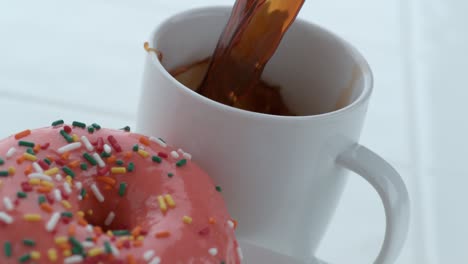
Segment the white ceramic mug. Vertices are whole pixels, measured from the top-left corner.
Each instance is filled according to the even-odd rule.
[[[210,174],[217,184],[221,185],[228,208],[233,217],[239,220],[238,237],[244,242],[292,257],[303,262],[310,262],[326,230],[346,182],[346,171],[351,170],[362,176],[376,189],[382,200],[385,209],[387,224],[384,243],[375,263],[394,263],[404,243],[407,234],[409,219],[409,200],[406,188],[398,173],[384,160],[368,149],[358,144],[373,84],[371,70],[362,56],[349,44],[333,34],[317,26],[299,19],[293,24],[264,72],[264,80],[280,85],[287,105],[300,116],[286,117],[254,113],[226,106],[199,95],[176,81],[167,70],[205,58],[212,53],[232,10],[228,7],[215,7],[191,10],[171,17],[158,26],[149,41],[151,47],[155,47],[163,53],[162,63],[154,53],[148,53],[145,63],[142,94],[137,123],[138,132],[160,136],[193,155],[193,159]]]

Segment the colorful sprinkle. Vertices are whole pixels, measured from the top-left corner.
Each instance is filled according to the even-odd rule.
[[[14,207],[13,203],[9,197],[4,197],[3,199],[3,203],[6,210],[8,211],[12,211],[14,208]]]
[[[6,156],[7,160],[8,159],[12,157],[16,152],[16,148],[12,147],[7,151]]]
[[[115,214],[112,210],[108,215],[105,220],[104,225],[107,226],[111,225],[115,217]]]
[[[52,125],[53,127],[58,126],[64,124],[64,121],[62,120],[57,120],[53,122],[52,121]]]
[[[69,143],[72,143],[73,142],[73,138],[64,130],[60,130],[60,133],[65,140]]]
[[[72,255],[74,256],[70,256],[64,259],[64,264],[72,264],[81,263],[83,260],[83,256],[79,255]]]
[[[122,174],[126,173],[127,169],[124,167],[112,167],[111,169],[111,173],[114,174]]]
[[[20,191],[18,192],[17,193],[17,197],[20,198],[27,198],[27,194],[24,192]]]
[[[114,148],[116,152],[121,152],[122,150],[121,146],[120,146],[115,138],[111,135],[109,136],[107,137],[109,138],[107,138],[112,147]]]
[[[55,228],[60,218],[60,213],[58,212],[53,213],[53,214],[49,220],[46,225],[46,229],[48,232],[52,232]]]
[[[56,262],[58,258],[58,257],[56,249],[52,248],[50,248],[47,252],[48,257],[51,262]]]
[[[147,158],[149,155],[150,154],[142,149],[139,149],[138,152],[138,154],[144,158]]]
[[[38,173],[40,172],[36,173],[30,173],[28,176],[29,179],[37,179],[51,182],[53,181],[52,177],[49,176],[42,173]]]
[[[158,156],[152,156],[152,161],[157,163],[161,163],[162,161],[162,159]]]
[[[72,176],[70,177],[74,178],[75,177],[75,173],[69,168],[65,166],[61,169],[66,173],[66,175]]]
[[[133,172],[134,170],[135,165],[134,164],[133,162],[130,162],[128,166],[127,165],[127,169],[129,172]]]
[[[101,157],[100,158],[99,154],[95,153],[92,154],[94,155],[92,155],[96,161],[99,167],[103,168],[104,166],[105,168],[105,164]]]
[[[158,238],[165,238],[169,237],[171,233],[168,231],[161,231],[163,232],[159,232],[155,234],[155,237]]]
[[[217,186],[215,187],[216,191],[221,192],[222,192],[222,188],[219,186]]]
[[[185,165],[186,165],[187,161],[186,159],[182,159],[178,161],[177,160],[176,165],[177,167],[181,167]]]
[[[113,235],[118,236],[127,236],[131,234],[130,231],[126,230],[113,230],[112,233]]]
[[[7,171],[0,171],[0,177],[5,177],[9,176],[9,172]]]
[[[73,121],[72,124],[72,126],[77,127],[84,128],[82,129],[86,128],[86,124],[78,121]]]
[[[29,130],[25,130],[18,133],[14,136],[16,140],[18,140],[22,138],[26,137],[31,134],[31,130],[27,129]]]
[[[145,261],[149,261],[155,254],[155,251],[153,250],[149,250],[145,252],[144,251],[143,257]]]
[[[101,128],[101,126],[99,124],[95,123],[92,124],[92,125],[96,130],[100,130]]]
[[[165,201],[163,197],[164,196],[159,196],[157,197],[160,209],[164,214],[167,210],[167,206]]]
[[[120,197],[123,197],[125,195],[127,186],[127,183],[123,182],[121,182],[119,186],[119,190],[118,193]]]
[[[23,239],[23,244],[27,246],[30,246],[31,247],[36,245],[35,241],[31,239]]]
[[[61,147],[56,151],[60,154],[67,153],[65,152],[70,152],[77,149],[81,148],[82,144],[81,142],[75,142]]]
[[[24,214],[23,217],[23,219],[29,222],[37,222],[42,220],[42,219],[41,215],[37,214]]]
[[[0,211],[0,221],[1,221],[7,224],[12,224],[13,222],[13,218],[9,215],[7,213],[3,212]]]
[[[183,216],[183,218],[182,219],[185,224],[191,224],[193,220],[192,219],[191,217],[187,216]]]
[[[93,183],[91,186],[91,189],[93,193],[99,202],[104,202],[104,197],[97,186]]]
[[[4,244],[4,252],[6,256],[7,257],[11,257],[12,255],[12,246],[11,242],[7,241]]]
[[[27,141],[19,141],[18,144],[20,146],[31,147],[32,149],[35,145],[35,143]]]
[[[215,256],[219,253],[218,252],[217,248],[210,248],[208,251],[211,256]]]
[[[166,194],[164,197],[165,201],[166,201],[170,208],[174,208],[176,207],[176,203],[175,202],[170,194]]]
[[[105,153],[110,154],[112,152],[112,148],[107,144],[104,144],[103,148]]]
[[[27,160],[32,161],[36,161],[37,159],[37,157],[26,152],[24,154],[23,152],[23,157]]]
[[[160,145],[161,147],[166,148],[167,146],[167,145],[162,139],[154,137],[150,137],[149,140],[154,142]]]
[[[23,255],[19,258],[18,257],[18,261],[21,263],[23,263],[29,261],[31,259],[31,255],[28,253]]]

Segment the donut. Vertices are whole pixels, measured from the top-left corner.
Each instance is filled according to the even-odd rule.
[[[236,221],[231,218],[224,203],[221,187],[217,186],[208,175],[193,162],[190,154],[167,145],[163,139],[130,132],[129,126],[122,129],[106,129],[95,123],[91,125],[76,121],[67,126],[62,120],[57,120],[48,127],[31,130],[25,130],[0,141],[0,240],[1,246],[0,263],[66,263],[156,264],[160,263],[177,264],[194,263],[237,264],[241,262],[242,255],[235,235]]]

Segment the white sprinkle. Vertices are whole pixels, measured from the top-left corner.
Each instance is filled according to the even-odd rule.
[[[63,185],[64,189],[67,194],[71,194],[72,192],[72,190],[70,184],[67,182],[66,181]]]
[[[93,233],[94,232],[93,227],[93,226],[89,224],[86,226],[86,230],[90,233]]]
[[[82,144],[81,142],[74,142],[61,147],[57,150],[58,153],[63,154],[63,153],[75,150],[81,148]]]
[[[239,256],[240,260],[243,260],[243,253],[241,248],[239,246],[237,249],[237,252]]]
[[[12,157],[16,152],[16,148],[12,147],[7,151],[6,156],[7,160],[8,159]]]
[[[210,248],[208,251],[210,255],[215,256],[219,253],[218,252],[217,248]]]
[[[84,241],[80,243],[82,244],[82,246],[86,248],[91,248],[95,246],[95,243],[94,243],[90,241]]]
[[[113,256],[118,257],[120,253],[120,252],[115,246],[111,245],[111,249]]]
[[[192,159],[192,155],[186,152],[184,152],[183,155],[184,158],[188,160],[191,160]]]
[[[79,201],[83,200],[83,197],[80,195],[78,195],[78,199]]]
[[[104,166],[105,168],[105,164],[104,162],[98,153],[93,153],[93,156],[97,162],[99,167],[103,168]]]
[[[148,263],[150,264],[159,264],[161,261],[160,257],[157,257],[157,256],[153,258],[151,262]]]
[[[140,144],[139,149],[144,150],[145,150],[145,146],[141,145]]]
[[[75,188],[79,190],[81,190],[83,185],[82,184],[80,181],[76,181],[75,184]]]
[[[38,179],[51,182],[53,181],[52,177],[49,176],[38,172],[39,173],[30,173],[28,176],[28,178],[33,179]]]
[[[14,206],[10,198],[8,197],[4,197],[3,199],[3,203],[7,211],[10,211],[14,209]]]
[[[179,152],[181,154],[185,153],[184,152],[184,150],[180,148],[176,151]]]
[[[63,178],[64,177],[60,174],[57,174],[55,177],[55,178],[57,181],[61,181]]]
[[[110,154],[112,150],[112,149],[108,144],[104,144],[103,149],[104,147],[104,152],[108,154]]]
[[[150,137],[149,140],[157,143],[162,147],[164,148],[167,147],[167,144],[160,139],[155,137]]]
[[[46,229],[48,232],[52,232],[55,228],[57,224],[60,219],[60,213],[58,212],[53,213],[53,214],[49,220],[46,225]]]
[[[83,143],[86,149],[90,152],[94,151],[94,148],[87,137],[86,136],[82,136],[81,139],[81,140]]]
[[[230,228],[234,228],[235,225],[233,221],[229,220],[228,219],[227,223]]]
[[[60,202],[62,200],[62,196],[60,190],[58,189],[54,189],[54,199],[58,202]]]
[[[80,255],[75,255],[65,258],[63,263],[66,264],[70,264],[81,263],[83,261],[83,257]]]
[[[144,251],[143,257],[145,261],[149,261],[155,254],[155,251],[153,250],[149,250],[145,252]]]
[[[33,162],[32,165],[32,166],[36,172],[41,173],[43,173],[43,169],[42,168],[37,162]]]
[[[11,216],[4,212],[0,212],[0,221],[2,221],[7,224],[9,224],[13,223],[13,218]]]
[[[170,155],[171,153],[171,155],[174,159],[178,159],[179,158],[179,154],[175,151],[171,151]]]
[[[104,224],[106,225],[104,226],[109,226],[113,221],[115,217],[115,213],[112,211],[111,211],[106,218]]]
[[[104,197],[96,185],[96,184],[93,183],[91,186],[91,189],[95,196],[99,202],[104,202]]]

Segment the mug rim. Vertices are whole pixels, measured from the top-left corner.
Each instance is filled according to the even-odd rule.
[[[231,113],[243,118],[258,119],[274,121],[308,121],[330,119],[338,118],[366,104],[372,94],[374,81],[373,74],[368,62],[360,52],[346,40],[336,34],[321,26],[314,23],[298,17],[294,22],[307,27],[312,27],[322,32],[331,36],[337,41],[341,42],[354,61],[360,68],[362,72],[364,86],[358,97],[349,104],[343,107],[333,111],[312,115],[285,116],[268,114],[250,111],[241,109],[226,105],[206,97],[187,87],[175,79],[162,64],[154,53],[150,53],[151,62],[156,68],[162,72],[163,76],[172,81],[181,92],[193,97],[197,100],[201,100],[202,102],[210,105],[218,110]],[[183,17],[199,15],[203,13],[218,13],[231,10],[233,6],[225,5],[212,6],[192,8],[174,14],[166,18],[158,24],[151,34],[148,42],[151,47],[155,47],[154,42],[155,37],[167,27],[172,21],[176,21]]]

